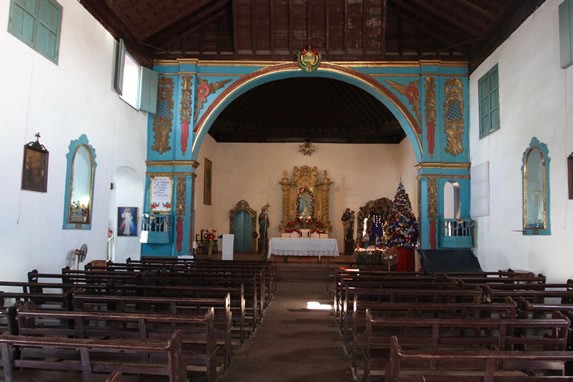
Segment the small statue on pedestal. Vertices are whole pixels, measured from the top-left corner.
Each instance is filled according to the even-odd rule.
[[[261,212],[258,219],[259,225],[258,253],[265,257],[268,247],[268,233],[269,223],[268,208],[271,206],[267,203],[266,205],[262,207]]]
[[[344,255],[349,256],[353,254],[354,250],[354,230],[355,212],[347,207],[343,214],[341,219],[343,223],[344,233]]]

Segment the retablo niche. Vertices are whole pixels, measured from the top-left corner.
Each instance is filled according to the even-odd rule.
[[[307,230],[310,232],[327,233],[331,231],[331,224],[329,218],[329,190],[332,183],[325,170],[321,177],[316,167],[303,166],[293,168],[292,178],[285,169],[280,183],[282,187],[283,195],[283,206],[282,219],[279,228],[281,232],[289,232]]]

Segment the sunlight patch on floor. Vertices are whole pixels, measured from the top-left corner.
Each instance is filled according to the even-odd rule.
[[[332,305],[328,304],[322,304],[318,302],[314,301],[308,301],[307,304],[307,309],[310,310],[330,310],[332,309]]]

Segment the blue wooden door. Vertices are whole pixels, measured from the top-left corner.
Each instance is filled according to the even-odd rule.
[[[254,252],[253,245],[252,235],[253,233],[252,222],[252,218],[250,214],[246,211],[238,211],[234,217],[234,252]]]

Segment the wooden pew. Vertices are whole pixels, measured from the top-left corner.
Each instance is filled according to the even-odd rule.
[[[183,359],[181,351],[181,332],[175,331],[168,340],[125,340],[105,339],[99,340],[56,337],[43,337],[4,335],[0,336],[0,351],[2,355],[2,364],[5,381],[12,381],[14,376],[13,368],[67,371],[77,371],[82,373],[84,382],[91,382],[93,378],[92,373],[108,373],[116,371],[128,374],[151,375],[163,375],[168,377],[170,382],[182,382],[187,381],[186,365]],[[23,358],[16,356],[15,348],[19,349],[21,354],[29,350],[35,353],[35,358]]]
[[[117,372],[117,371],[112,373],[107,377],[106,382],[123,382],[123,376],[121,372]]]
[[[178,315],[145,313],[133,313],[98,311],[58,311],[42,309],[37,309],[32,302],[28,302],[17,308],[17,317],[19,334],[26,336],[55,337],[65,337],[91,339],[113,338],[142,339],[168,339],[175,330],[180,330],[181,334],[182,353],[188,372],[200,372],[206,374],[209,381],[217,381],[217,356],[216,331],[214,321],[214,309],[210,308],[205,314],[195,314]]]
[[[390,340],[391,336],[397,336],[400,342],[404,346],[420,349],[437,350],[492,349],[504,351],[509,350],[534,351],[565,351],[567,346],[567,339],[570,322],[564,315],[557,313],[550,319],[475,319],[471,318],[443,319],[395,318],[384,317],[374,318],[368,308],[365,313],[366,327],[364,337],[362,374],[367,381],[371,373],[383,374],[388,362]],[[359,367],[359,359],[353,361],[355,374],[360,374]]]
[[[565,363],[573,361],[573,353],[566,351],[537,351],[525,352],[490,350],[466,350],[444,351],[417,349],[413,350],[401,348],[398,337],[392,336],[390,342],[390,354],[384,382],[417,382],[421,381],[434,382],[481,382],[485,381],[502,382],[534,381],[538,382],[563,381],[573,381],[573,376],[565,376]]]
[[[245,276],[229,274],[224,276],[220,275],[194,273],[169,275],[158,271],[141,273],[137,272],[102,272],[83,272],[74,271],[64,268],[62,274],[41,273],[35,270],[28,273],[28,278],[30,282],[42,283],[48,280],[60,282],[65,285],[84,286],[90,285],[90,289],[101,285],[101,293],[107,290],[113,285],[125,284],[134,285],[169,286],[189,286],[241,288],[242,283],[245,297],[245,320],[249,320],[253,331],[255,330],[257,324],[261,319],[265,303],[265,299],[258,290],[262,287],[258,276]]]
[[[397,302],[426,303],[446,303],[461,302],[478,303],[482,301],[483,297],[483,292],[477,285],[473,285],[458,287],[442,287],[438,284],[424,284],[422,288],[346,288],[344,292],[342,310],[340,316],[340,324],[341,330],[352,319],[352,315],[348,314],[348,310],[352,308],[351,304],[355,296],[359,296],[360,299],[381,302],[385,302],[392,303]]]
[[[514,319],[518,318],[518,308],[517,303],[508,297],[503,303],[464,302],[456,303],[412,303],[408,302],[402,303],[394,303],[370,301],[364,301],[360,300],[358,295],[355,295],[353,306],[351,324],[343,329],[343,336],[344,342],[349,353],[361,351],[363,345],[362,338],[366,327],[365,314],[367,308],[374,317],[405,318],[417,319],[440,318],[501,318]]]
[[[222,287],[205,285],[165,286],[146,285],[126,283],[117,278],[103,285],[79,283],[64,284],[57,281],[51,283],[39,281],[43,274],[34,271],[29,273],[31,282],[11,282],[0,281],[0,286],[7,286],[20,288],[28,293],[32,291],[39,293],[44,293],[48,291],[63,293],[66,297],[65,301],[66,309],[71,309],[71,289],[80,287],[86,290],[88,294],[121,295],[156,296],[196,297],[213,298],[225,297],[228,292],[231,296],[231,307],[233,314],[233,321],[237,328],[239,344],[242,344],[248,335],[255,331],[256,323],[252,318],[249,326],[247,326],[246,303],[243,285],[232,287],[228,286]],[[31,297],[34,302],[38,303],[43,296]],[[49,280],[59,280],[60,278],[50,277]],[[254,297],[252,297],[250,306],[254,305]],[[23,298],[24,302],[28,300]]]
[[[150,312],[157,313],[165,313],[174,315],[181,314],[186,314],[205,313],[209,308],[214,308],[215,314],[215,325],[217,329],[217,342],[223,344],[222,348],[222,357],[226,368],[230,365],[232,350],[232,313],[230,307],[230,296],[228,293],[225,298],[216,299],[212,298],[162,297],[129,296],[111,295],[113,296],[84,294],[80,289],[73,293],[72,297],[74,310],[78,311],[87,310],[114,311],[140,313]]]
[[[128,258],[125,263],[128,268],[137,269],[138,266],[161,267],[165,266],[172,268],[188,267],[188,265],[192,264],[204,266],[219,267],[223,266],[232,269],[244,268],[249,269],[262,269],[266,280],[266,284],[269,288],[268,299],[269,302],[277,289],[277,280],[276,263],[271,261],[261,260],[235,260],[231,261],[223,260],[205,260],[172,258],[167,260],[163,258],[145,256],[138,260]],[[117,263],[110,263],[110,267],[114,268]]]
[[[494,301],[507,296],[515,299],[519,298],[523,298],[535,303],[544,303],[546,299],[557,300],[564,303],[573,303],[573,285],[568,283],[566,284],[528,284],[510,285],[490,284],[482,285],[485,297],[490,301]]]

